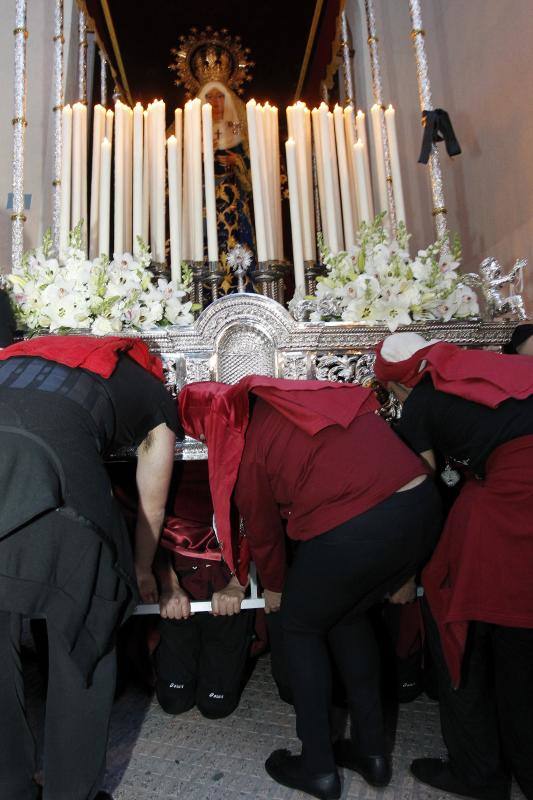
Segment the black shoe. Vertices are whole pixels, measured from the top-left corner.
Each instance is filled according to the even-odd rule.
[[[510,794],[510,782],[496,781],[487,784],[481,787],[470,787],[455,776],[451,768],[450,762],[435,758],[418,758],[411,763],[410,769],[415,778],[421,782],[445,792],[477,800],[509,800]]]
[[[104,791],[100,791],[95,797],[94,800],[113,800],[113,799],[112,795]],[[43,790],[44,789],[40,788],[38,796],[39,800],[43,797]]]
[[[349,769],[356,772],[362,776],[368,784],[377,787],[385,787],[390,783],[392,775],[390,760],[388,756],[381,755],[377,756],[360,756],[355,754],[353,745],[350,740],[344,739],[334,743],[334,752],[335,760],[338,765]]]
[[[337,800],[341,795],[341,785],[339,776],[336,770],[332,772],[309,774],[303,765],[301,756],[291,755],[287,749],[281,749],[273,752],[265,762],[265,768],[270,777],[281,785],[302,791],[322,800]]]

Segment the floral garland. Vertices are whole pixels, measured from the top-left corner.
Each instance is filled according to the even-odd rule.
[[[90,329],[94,335],[106,335],[120,332],[124,328],[132,328],[145,331],[151,328],[170,325],[190,325],[194,320],[192,302],[186,299],[191,282],[191,274],[184,269],[184,281],[177,283],[160,278],[156,281],[148,268],[151,258],[148,248],[139,239],[139,255],[136,259],[130,253],[114,254],[112,261],[103,255],[90,261],[82,250],[81,224],[70,234],[67,252],[61,261],[53,255],[51,231],[46,232],[41,247],[24,255],[21,266],[5,277],[19,326],[33,332],[45,330],[56,332],[65,329]]]
[[[394,239],[384,224],[384,214],[380,214],[370,223],[363,223],[358,230],[355,247],[349,252],[332,253],[319,237],[319,249],[327,274],[317,278],[316,296],[292,299],[290,307],[297,320],[307,318],[314,321],[339,319],[348,322],[370,325],[386,324],[392,332],[400,325],[408,325],[414,321],[446,321],[477,316],[480,312],[476,292],[463,282],[458,271],[461,258],[460,244],[457,237],[450,243],[447,238],[438,240],[411,258],[408,251],[409,234],[402,222]]]

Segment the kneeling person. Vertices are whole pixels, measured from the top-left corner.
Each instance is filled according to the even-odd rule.
[[[181,714],[195,706],[207,718],[222,718],[231,714],[238,705],[250,648],[253,620],[253,612],[238,614],[242,592],[232,580],[230,570],[224,561],[212,526],[212,510],[206,463],[184,464],[173,494],[173,513],[166,520],[156,567],[161,587],[161,619],[159,624],[160,642],[155,655],[157,679],[156,692],[161,707],[169,714]],[[191,601],[212,601],[213,613],[191,614]]]

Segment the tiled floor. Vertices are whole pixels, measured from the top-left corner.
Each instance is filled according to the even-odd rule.
[[[177,718],[166,715],[154,700],[139,691],[129,688],[116,703],[112,720],[105,787],[118,800],[283,800],[305,800],[307,795],[279,786],[268,777],[263,767],[266,758],[275,748],[286,747],[298,753],[293,709],[280,700],[270,674],[269,660],[267,656],[260,658],[235,714],[225,720],[211,721],[203,718],[195,709]],[[392,783],[384,790],[372,789],[356,774],[344,770],[342,800],[437,800],[451,797],[416,782],[409,773],[409,763],[414,757],[445,754],[439,728],[438,705],[424,697],[401,707],[395,724],[394,775]],[[34,700],[41,693],[37,677],[33,674],[30,685]],[[32,705],[37,725],[42,715],[33,701]],[[336,725],[341,728],[345,721],[340,712]],[[512,800],[522,800],[521,794],[515,790]]]
[[[263,767],[266,758],[275,748],[286,747],[298,753],[294,716],[291,708],[279,699],[270,674],[268,657],[261,657],[236,711],[228,720],[208,721],[195,710],[176,718],[166,715],[155,702],[131,690],[117,703],[113,718],[109,752],[109,766],[106,785],[117,800],[248,800],[304,800],[304,794],[278,786],[268,777]],[[356,774],[346,771],[343,776],[343,799],[378,800],[435,800],[444,795],[415,782],[407,769],[411,760],[418,756],[444,754],[439,728],[438,706],[424,697],[412,703],[401,707],[397,721],[394,751],[394,779],[385,790],[373,790]]]

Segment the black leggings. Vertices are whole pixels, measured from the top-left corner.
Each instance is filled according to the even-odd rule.
[[[429,479],[416,488],[395,494],[368,511],[329,531],[299,545],[284,588],[281,610],[284,643],[297,718],[297,733],[302,742],[302,754],[307,767],[311,772],[327,772],[335,769],[330,734],[331,675],[328,643],[345,685],[351,716],[353,740],[359,755],[378,755],[386,753],[386,746],[379,685],[379,659],[374,634],[364,612],[388,593],[393,592],[415,574],[431,553],[440,530],[441,519],[439,495]]]
[[[253,622],[253,613],[246,611],[238,615],[229,617],[215,617],[207,613],[199,613],[186,620],[171,620],[161,619],[159,625],[161,640],[156,653],[157,682],[156,687],[157,698],[164,711],[171,714],[181,714],[196,705],[202,714],[209,718],[222,718],[232,713],[238,705],[251,641]]]

